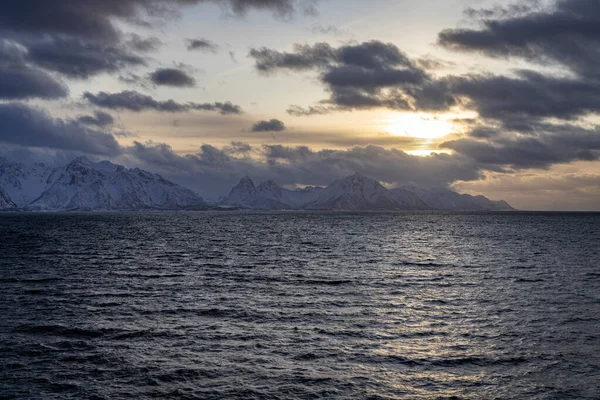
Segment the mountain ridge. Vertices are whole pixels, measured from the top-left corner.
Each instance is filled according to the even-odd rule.
[[[380,182],[356,172],[354,175],[339,179],[326,187],[311,187],[293,191],[282,188],[272,181],[267,181],[256,186],[251,178],[246,176],[233,188],[229,195],[218,205],[229,207],[236,207],[244,209],[269,210],[308,210],[357,211],[427,210],[470,211],[508,211],[515,210],[505,201],[494,201],[482,196],[474,196],[466,194],[460,194],[449,189],[440,187],[427,190],[421,188],[409,186],[391,189],[385,188]]]
[[[515,210],[506,202],[491,200],[485,197],[458,193],[443,187],[429,189],[407,186],[389,189],[376,180],[358,173],[337,180],[325,187],[311,186],[293,190],[283,188],[271,179],[256,185],[248,175],[242,178],[220,202],[209,204],[193,191],[168,180],[159,175],[137,168],[129,168],[106,161],[94,162],[85,157],[78,157],[65,165],[53,168],[41,163],[28,165],[0,158],[0,210],[9,211],[19,210],[44,212],[63,211],[107,211],[240,209],[273,211],[286,210],[374,211],[417,210],[499,211]]]
[[[161,176],[136,168],[131,169],[105,161],[95,163],[84,157],[77,157],[66,165],[51,169],[46,167],[41,174],[33,174],[34,185],[30,183],[33,169],[29,169],[18,163],[11,164],[5,161],[2,165],[4,174],[0,174],[0,187],[7,197],[17,207],[10,207],[10,203],[0,202],[0,209],[30,211],[123,211],[150,210],[208,209],[203,199],[190,190],[167,180]],[[3,189],[6,184],[21,201],[17,203],[11,193]],[[24,186],[23,181],[30,182]],[[43,181],[38,178],[45,177]]]

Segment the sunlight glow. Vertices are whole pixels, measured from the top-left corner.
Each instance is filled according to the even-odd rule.
[[[433,115],[421,113],[415,113],[413,114],[396,114],[386,120],[385,127],[386,131],[397,136],[404,136],[428,139],[433,139],[442,137],[451,134],[454,130],[452,119],[457,117],[454,115]]]
[[[438,154],[452,154],[452,151],[443,149],[425,149],[421,150],[407,150],[406,153],[412,155],[416,156],[425,157],[429,156],[433,153]]]

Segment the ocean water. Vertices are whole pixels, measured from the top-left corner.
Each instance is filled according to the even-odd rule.
[[[301,213],[242,214],[224,213],[111,213],[103,214],[0,214],[0,399],[526,399],[600,399],[600,214],[559,214],[379,213],[357,214]]]

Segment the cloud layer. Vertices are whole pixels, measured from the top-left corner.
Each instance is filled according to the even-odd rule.
[[[238,114],[244,113],[240,107],[229,102],[201,103],[195,103],[191,102],[185,103],[181,103],[171,99],[166,101],[162,101],[156,100],[152,97],[135,91],[123,91],[118,93],[114,93],[100,92],[96,94],[85,92],[83,96],[85,100],[95,106],[108,109],[119,110],[126,110],[135,112],[139,112],[152,110],[153,111],[173,113],[195,111],[213,111],[218,112],[223,115]]]
[[[82,152],[111,157],[119,155],[123,150],[112,134],[89,127],[89,121],[56,119],[39,109],[23,104],[12,103],[8,104],[0,104],[0,141],[9,144],[24,146],[65,150]]]
[[[446,185],[457,180],[464,181],[476,180],[482,178],[482,173],[477,164],[457,155],[437,154],[426,157],[413,156],[396,149],[389,150],[378,146],[359,146],[346,150],[313,150],[305,146],[293,147],[278,145],[266,145],[255,147],[239,142],[235,142],[223,148],[219,148],[209,145],[203,145],[199,152],[183,156],[176,154],[168,144],[136,142],[123,157],[124,162],[143,165],[159,172],[169,178],[200,191],[205,195],[226,194],[244,175],[250,175],[258,181],[273,180],[282,185],[326,185],[338,178],[358,172],[375,177],[392,185],[417,184],[424,186]]]

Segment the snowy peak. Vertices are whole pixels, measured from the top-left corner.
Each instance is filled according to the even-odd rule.
[[[391,210],[400,209],[400,205],[396,202],[387,189],[376,180],[366,177],[362,174],[356,173],[354,175],[338,180],[326,188],[316,200],[306,207],[310,209],[337,210]]]
[[[206,205],[202,199],[190,190],[182,187],[166,180],[159,175],[154,174],[138,169],[130,169],[105,161],[95,163],[84,157],[78,157],[65,166],[54,170],[48,180],[46,188],[39,197],[27,205],[27,209],[37,211],[98,210],[117,210],[176,209],[205,208]]]
[[[250,177],[246,176],[247,177],[242,178],[238,184],[232,189],[227,197],[224,202],[224,204],[230,206],[249,207],[256,198],[257,192],[256,188],[254,183]]]

